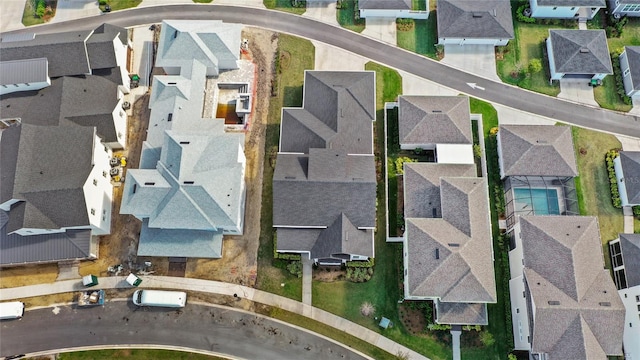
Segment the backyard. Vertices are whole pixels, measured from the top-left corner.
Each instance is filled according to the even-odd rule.
[[[610,259],[607,243],[611,240],[617,238],[619,233],[623,231],[623,219],[622,210],[615,208],[612,204],[609,180],[605,163],[605,155],[608,150],[622,147],[620,142],[612,135],[573,126],[572,131],[578,168],[580,176],[576,180],[576,187],[581,215],[597,216],[599,224],[601,238],[603,246],[605,265],[610,268]]]

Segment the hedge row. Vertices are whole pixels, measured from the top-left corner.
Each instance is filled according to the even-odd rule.
[[[626,95],[626,91],[624,85],[622,73],[620,65],[619,56],[620,54],[614,51],[611,55],[614,74],[616,89],[616,91],[619,97],[625,104],[630,105],[632,104],[632,99]]]
[[[369,268],[373,267],[375,262],[373,257],[366,261],[348,261],[344,264],[347,268],[351,267],[356,268]]]
[[[622,208],[617,181],[614,165],[614,160],[618,155],[618,150],[612,149],[606,153],[605,157],[607,170],[610,183],[610,187],[612,202],[613,206],[617,208]]]
[[[280,253],[277,252],[277,234],[274,230],[273,235],[273,253],[274,259],[289,260],[297,261],[301,261],[301,256],[300,254]]]

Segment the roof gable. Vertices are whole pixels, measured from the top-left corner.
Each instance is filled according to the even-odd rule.
[[[625,46],[624,50],[626,53],[629,66],[630,74],[631,81],[633,90],[640,90],[640,46]]]
[[[487,0],[479,1],[457,0],[439,0],[437,4],[437,16],[438,38],[479,38],[502,39],[510,39],[514,38],[514,30],[510,2],[505,0]]]
[[[629,204],[640,204],[640,152],[622,151],[619,154],[621,165],[624,176],[624,183]]]
[[[604,30],[555,30],[551,29],[549,32],[549,40],[551,45],[556,72],[568,74],[612,74],[613,70],[607,42],[606,35]]]
[[[628,287],[631,287],[640,285],[640,234],[619,234],[620,241],[627,282]]]
[[[393,10],[412,10],[412,4],[411,0],[359,0],[358,5],[359,9]]]
[[[471,126],[468,97],[464,96],[400,96],[399,101],[399,115],[398,113],[400,144],[423,144],[427,143],[440,144],[472,144]]]
[[[537,0],[538,5],[543,6],[555,6],[572,7],[576,6],[585,7],[606,7],[605,0]]]

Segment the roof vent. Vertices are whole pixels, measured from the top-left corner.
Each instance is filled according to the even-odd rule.
[[[580,51],[580,53],[588,53],[591,51],[587,48],[581,48]]]
[[[188,141],[180,141],[179,144],[184,145],[190,144],[190,142]]]
[[[473,14],[472,12],[472,17],[475,18],[482,18],[483,16],[483,14],[479,12],[474,12]]]
[[[600,306],[609,307],[611,306],[611,303],[609,302],[599,302],[599,304]]]
[[[144,185],[147,186],[151,186],[155,185],[155,182],[145,182]]]
[[[174,82],[169,82],[166,84],[171,85],[175,85],[178,83]]]
[[[289,179],[292,180],[297,178],[294,176],[285,176],[285,179]]]
[[[458,247],[461,245],[458,243],[449,243],[448,246],[451,247]]]
[[[432,110],[432,113],[442,113],[442,110]]]
[[[436,248],[435,251],[435,259],[439,259],[439,248]]]
[[[188,185],[194,184],[194,181],[183,181],[183,184]]]
[[[551,300],[553,301],[548,301],[548,304],[551,305],[560,305],[560,301]]]

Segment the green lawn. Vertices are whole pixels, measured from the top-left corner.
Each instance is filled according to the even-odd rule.
[[[634,233],[640,233],[640,219],[637,218],[637,216],[634,220]]]
[[[30,26],[45,23],[45,19],[40,17],[36,16],[35,12],[36,6],[36,0],[27,0],[25,3],[25,7],[23,13],[22,20],[22,24],[26,26]],[[53,10],[53,15],[55,15],[55,7],[51,10]]]
[[[602,86],[594,87],[594,97],[596,101],[602,108],[619,111],[627,112],[631,110],[632,105],[628,105],[623,102],[617,92],[615,77],[615,74],[606,77],[603,81]],[[613,61],[618,61],[617,58]]]
[[[306,6],[294,7],[292,4],[292,0],[263,0],[264,6],[268,9],[273,9],[300,15],[306,11]],[[301,6],[304,3],[300,2]]]
[[[112,11],[120,10],[137,7],[142,1],[143,0],[108,0],[107,2],[111,7]],[[105,10],[103,6],[100,6],[101,10]]]
[[[151,360],[167,359],[176,360],[223,360],[222,358],[194,353],[165,350],[143,349],[119,349],[117,350],[102,350],[62,353],[55,359],[64,360],[101,360],[122,359]]]
[[[440,61],[436,49],[437,40],[436,17],[435,11],[431,11],[428,19],[424,20],[412,20],[414,24],[410,31],[402,31],[400,27],[397,30],[397,46],[404,49],[429,57]]]
[[[560,91],[559,85],[549,85],[549,79],[550,75],[546,53],[545,40],[548,36],[549,29],[563,28],[562,25],[547,25],[523,23],[515,20],[515,11],[516,7],[514,7],[514,25],[515,39],[511,40],[504,50],[503,58],[498,57],[497,62],[497,73],[503,82],[541,93],[553,96],[557,96]],[[540,59],[542,63],[543,67],[542,71],[525,77],[524,73],[529,63],[533,59]]]
[[[630,16],[628,23],[624,27],[622,35],[620,38],[608,38],[608,43],[610,52],[616,52],[621,53],[624,46],[640,46],[640,18],[631,18]]]
[[[281,107],[302,106],[302,89],[305,69],[313,69],[315,49],[310,41],[287,35],[279,34],[279,56],[276,86],[277,87],[276,96],[272,96],[270,100],[268,122],[265,143],[265,159],[264,163],[260,243],[258,253],[258,270],[257,287],[262,290],[274,293],[301,301],[302,289],[302,283],[300,279],[291,275],[285,270],[273,266],[273,239],[274,231],[272,227],[272,181],[276,155],[278,150],[281,111]]]
[[[619,233],[623,231],[623,219],[622,210],[614,208],[612,204],[608,176],[605,163],[605,155],[608,150],[621,147],[620,142],[612,135],[573,126],[572,131],[578,168],[580,175],[576,180],[581,215],[589,215],[598,217],[606,267],[610,269],[610,261],[607,243],[611,240],[617,238]]]
[[[336,11],[337,20],[340,25],[345,28],[359,33],[363,31],[365,27],[365,19],[356,18],[356,12],[359,10],[356,8],[357,4],[357,0],[340,0],[338,3],[339,5]]]

